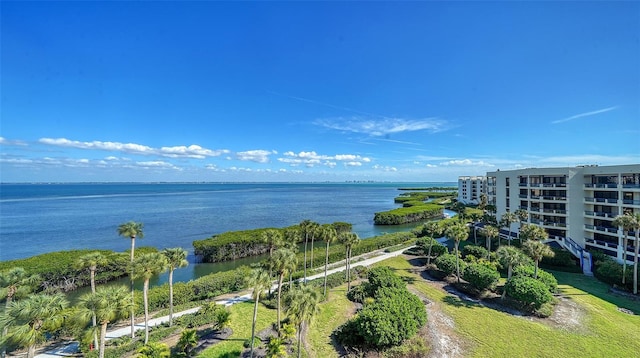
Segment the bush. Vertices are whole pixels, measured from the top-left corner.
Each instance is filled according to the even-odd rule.
[[[462,257],[465,258],[469,255],[473,255],[474,257],[478,259],[483,258],[487,258],[488,254],[488,250],[485,248],[481,246],[470,245],[466,245],[462,250]]]
[[[537,276],[537,280],[545,284],[551,294],[556,292],[558,283],[556,279],[552,274],[541,269],[538,269]],[[515,268],[513,274],[515,276],[525,276],[533,278],[535,270],[534,266],[524,265]]]
[[[541,264],[541,265],[559,267],[572,267],[579,266],[576,261],[574,257],[569,251],[562,249],[552,248],[552,251],[554,251],[555,255],[551,257],[545,257]]]
[[[596,261],[596,269],[593,275],[600,280],[608,284],[618,286],[622,286],[623,266],[609,257],[606,257],[600,261]],[[626,273],[626,284],[624,287],[629,290],[632,289],[633,275],[633,265],[628,265]]]
[[[471,284],[475,288],[479,290],[489,289],[493,289],[497,283],[500,277],[498,271],[487,266],[482,264],[471,264],[464,269],[463,278]]]
[[[429,247],[431,244],[431,257],[434,258],[449,252],[448,251],[447,247],[443,245],[439,242],[431,238],[427,237],[422,237],[416,240],[416,244],[421,254],[427,256],[429,253]]]
[[[440,256],[435,260],[435,264],[438,268],[438,269],[442,271],[448,275],[456,273],[456,258],[454,254],[446,254],[441,256]],[[458,259],[459,263],[460,272],[463,272],[466,266],[466,264],[462,259]]]
[[[540,281],[536,280],[531,277],[520,275],[522,276],[513,276],[505,285],[506,294],[530,307],[536,309],[540,308],[544,304],[552,301],[553,298],[546,285]]]

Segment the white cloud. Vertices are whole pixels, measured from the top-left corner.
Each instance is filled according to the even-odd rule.
[[[372,162],[370,158],[352,154],[340,154],[332,156],[324,155],[320,155],[314,151],[295,153],[291,151],[288,151],[284,153],[283,152],[284,158],[278,158],[278,161],[289,164],[293,166],[304,165],[307,167],[313,167],[317,165],[323,165],[332,168],[336,166],[338,162],[342,162],[347,166],[351,166],[353,167],[362,165],[362,163],[367,163]]]
[[[315,120],[313,124],[336,130],[367,134],[373,136],[381,136],[403,132],[420,131],[425,130],[434,133],[446,130],[449,126],[447,121],[436,118],[428,118],[416,120],[412,120],[400,118],[386,118],[377,120],[358,117],[354,117],[347,119],[342,118],[322,119]]]
[[[154,155],[172,158],[189,158],[202,159],[206,157],[213,157],[228,153],[228,150],[210,150],[197,145],[168,147],[154,148],[144,145],[132,143],[108,142],[97,141],[85,142],[71,140],[64,138],[42,138],[38,141],[43,144],[64,147],[93,150],[116,151],[130,154],[149,155]]]
[[[488,163],[481,160],[477,161],[473,161],[469,159],[463,159],[461,160],[451,160],[446,162],[442,162],[441,165],[450,166],[477,166],[490,167],[495,166],[489,163]]]
[[[269,156],[272,154],[277,154],[277,151],[257,150],[252,150],[246,151],[236,153],[237,159],[245,161],[251,161],[259,163],[267,163],[270,161]]]
[[[390,166],[386,166],[378,165],[377,164],[371,167],[376,170],[380,170],[386,172],[396,172],[399,170],[395,167]]]

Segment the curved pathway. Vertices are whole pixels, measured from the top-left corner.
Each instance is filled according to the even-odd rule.
[[[383,252],[384,249],[354,257],[352,259],[351,266],[369,266],[373,264],[389,258],[399,256],[410,247],[406,247],[400,250],[389,252]],[[79,350],[78,342],[72,341],[50,349],[34,357],[39,358],[52,358],[68,356],[75,356]],[[216,300],[216,303],[228,306],[238,303],[252,300],[251,293],[242,295],[238,295],[232,298]],[[130,326],[125,326],[107,332],[106,339],[108,340],[128,335],[132,332]],[[327,271],[328,275],[345,270],[344,261],[328,265],[333,268]],[[169,321],[169,315],[149,320],[149,327],[153,327]],[[182,315],[197,312],[201,307],[196,307],[191,309],[175,313],[173,316],[178,317]],[[307,277],[307,280],[311,280],[324,277],[324,270],[320,273],[316,274]],[[135,330],[144,330],[144,321],[135,325]],[[272,290],[277,289],[277,285],[273,285]]]

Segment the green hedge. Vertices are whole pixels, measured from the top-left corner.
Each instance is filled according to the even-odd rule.
[[[377,225],[397,225],[421,221],[422,220],[441,218],[443,214],[444,207],[440,205],[428,203],[426,204],[399,208],[388,211],[375,213],[374,218],[374,223]]]
[[[544,304],[552,301],[553,297],[545,284],[531,277],[523,276],[513,276],[505,285],[506,294],[532,308],[537,309],[541,307]]]
[[[284,229],[266,228],[259,229],[227,232],[212,236],[211,238],[193,241],[194,254],[202,257],[203,262],[212,263],[259,255],[268,252],[268,246],[260,240],[264,231],[271,229],[284,233]]]
[[[498,271],[487,266],[482,264],[470,264],[464,269],[463,274],[463,278],[468,282],[475,288],[479,290],[489,289],[493,289],[497,283],[500,277],[500,275]]]

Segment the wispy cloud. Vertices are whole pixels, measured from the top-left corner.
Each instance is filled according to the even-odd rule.
[[[358,117],[342,118],[318,119],[314,121],[316,125],[335,130],[365,134],[373,136],[382,136],[404,132],[419,131],[425,130],[433,133],[442,131],[447,129],[448,125],[447,121],[436,118],[428,118],[417,120],[413,120],[398,118],[371,119]]]
[[[202,159],[206,157],[213,157],[228,153],[228,150],[210,150],[197,145],[181,146],[155,148],[144,145],[132,143],[109,142],[97,141],[86,142],[71,140],[64,138],[43,138],[39,139],[40,143],[54,146],[93,150],[114,151],[131,154],[146,155],[156,155],[171,158],[189,158]]]
[[[591,116],[599,114],[608,112],[614,110],[618,108],[617,106],[612,106],[614,107],[610,107],[593,111],[582,113],[568,117],[563,119],[557,120],[551,122],[552,124],[556,124],[565,122],[580,118]]]
[[[489,167],[493,167],[494,165],[481,160],[477,161],[473,161],[469,159],[462,159],[458,160],[451,160],[446,162],[442,162],[441,165],[448,166],[476,166]]]
[[[3,137],[0,137],[0,145],[5,145],[10,146],[8,145],[17,146],[24,146],[28,145],[23,141],[17,140],[9,140]]]

